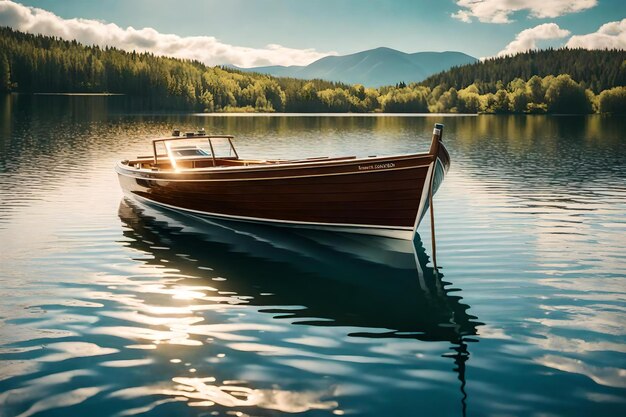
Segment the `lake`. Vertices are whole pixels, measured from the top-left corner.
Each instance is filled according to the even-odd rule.
[[[287,414],[312,416],[614,416],[626,414],[626,118],[599,116],[329,115],[220,115],[154,114],[129,111],[117,97],[37,97],[12,95],[0,98],[0,416],[265,416]],[[113,168],[116,160],[150,153],[150,139],[168,133],[174,128],[235,135],[240,156],[292,157],[391,154],[427,150],[434,122],[445,123],[444,140],[453,160],[450,172],[434,200],[439,273],[433,269],[429,220],[426,215],[416,242],[261,227],[212,225],[168,212],[138,207],[124,201]]]

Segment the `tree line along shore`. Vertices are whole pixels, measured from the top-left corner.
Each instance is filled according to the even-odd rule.
[[[626,50],[591,51],[566,49],[534,51],[453,68],[418,83],[406,83],[400,80],[396,85],[374,88],[320,80],[304,80],[241,72],[227,67],[209,67],[199,62],[125,51],[114,48],[82,45],[76,41],[67,41],[52,37],[22,33],[9,28],[0,28],[0,92],[39,93],[115,93],[140,98],[143,106],[150,109],[216,112],[326,112],[461,113],[531,114],[554,113],[563,114],[626,113]]]

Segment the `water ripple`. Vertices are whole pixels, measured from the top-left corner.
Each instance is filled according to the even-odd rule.
[[[404,153],[427,147],[430,127],[442,117],[261,117],[128,115],[80,105],[51,115],[24,99],[11,116],[10,129],[0,129],[0,404],[0,416],[92,415],[96,416],[167,415],[275,415],[282,412],[309,415],[622,415],[625,409],[626,241],[626,195],[622,120],[593,117],[563,120],[546,117],[446,117],[445,137],[454,165],[435,200],[439,270],[435,275],[429,257],[428,219],[421,227],[425,240],[414,245],[318,233],[302,234],[255,227],[245,230],[207,224],[123,203],[112,167],[120,155],[144,154],[153,135],[167,132],[174,124],[183,129],[202,125],[210,132],[239,134],[241,154],[285,157],[323,153]]]

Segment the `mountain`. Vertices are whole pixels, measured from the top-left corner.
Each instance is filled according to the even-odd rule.
[[[349,84],[362,84],[368,87],[378,87],[386,85],[394,85],[400,82],[419,82],[434,74],[447,70],[453,67],[478,62],[475,58],[460,52],[419,52],[410,54],[384,47],[374,49],[343,56],[328,56],[320,59],[306,66],[270,66],[238,69],[245,72],[255,72],[274,76],[304,79],[321,79]]]

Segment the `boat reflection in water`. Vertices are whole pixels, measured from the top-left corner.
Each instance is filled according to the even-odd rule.
[[[260,312],[270,314],[277,320],[288,319],[294,324],[317,326],[341,326],[350,328],[348,336],[372,338],[398,338],[451,343],[451,353],[444,355],[452,358],[461,386],[463,412],[465,408],[465,363],[469,357],[468,345],[480,324],[467,311],[469,307],[461,302],[461,296],[452,295],[440,275],[427,265],[428,258],[419,239],[414,242],[388,238],[310,230],[277,228],[258,224],[207,220],[122,199],[118,214],[127,228],[124,233],[133,248],[156,256],[144,262],[161,265],[164,259],[169,268],[175,268],[185,276],[196,277],[203,271],[207,277],[226,277],[223,281],[211,282],[223,294],[235,294],[244,299],[248,306],[257,306]],[[168,246],[167,252],[153,249]],[[211,268],[198,269],[202,264]]]

